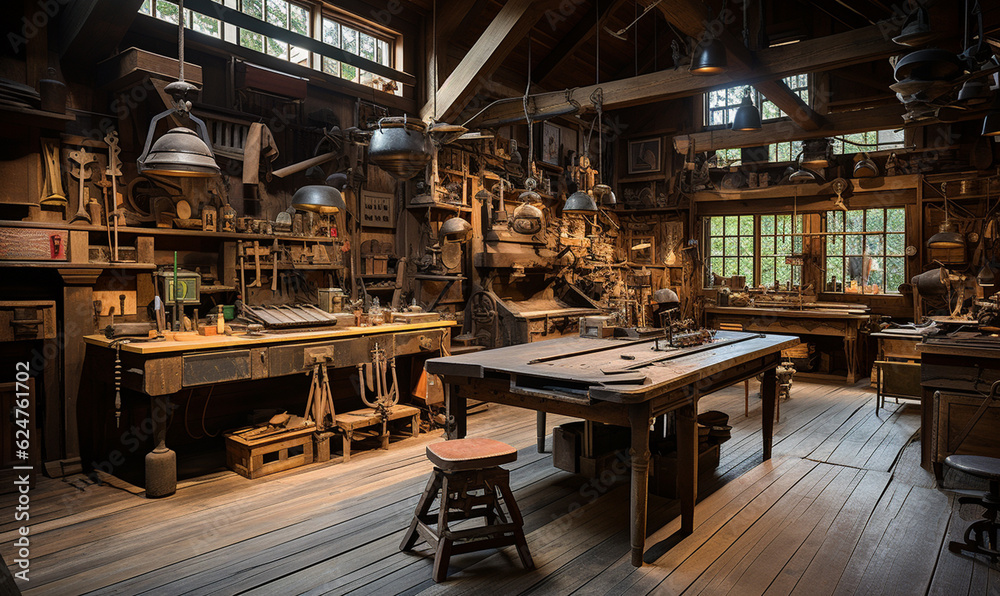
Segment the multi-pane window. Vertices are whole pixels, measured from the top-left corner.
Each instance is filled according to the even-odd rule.
[[[733,120],[736,112],[748,91],[753,102],[761,111],[762,120],[766,121],[778,119],[787,115],[750,85],[737,85],[708,92],[706,104],[706,121],[708,127],[729,126]],[[809,74],[800,74],[781,79],[806,105],[810,105],[809,80]]]
[[[705,236],[707,248],[707,265],[705,269],[705,287],[715,286],[715,276],[728,277],[735,275],[745,276],[747,285],[754,285],[755,225],[754,215],[741,215],[739,216],[716,216],[705,218]]]
[[[284,29],[306,36],[310,35],[310,10],[303,6],[283,0],[240,0],[240,10],[248,15]],[[309,66],[309,52],[282,41],[244,29],[239,29],[239,45],[285,60],[305,66]]]
[[[792,284],[796,285],[801,283],[802,234],[803,226],[803,216],[783,215],[760,215],[760,283],[767,286]]]
[[[863,210],[833,211],[826,212],[826,291],[855,291],[897,293],[899,286],[905,282],[905,208],[876,208]]]
[[[845,135],[841,139],[833,138],[833,153],[838,154],[850,154],[862,152],[871,152],[902,148],[904,144],[904,135],[902,130],[886,130],[870,131]]]
[[[222,26],[219,20],[185,8],[185,21],[186,27],[198,32],[218,38],[222,38]],[[177,23],[179,8],[177,3],[166,0],[144,0],[138,12],[175,24]],[[221,0],[212,0],[221,4]]]
[[[313,37],[333,46],[387,67],[393,68],[395,39],[389,34],[378,34],[375,27],[362,26],[362,22],[343,17],[331,16],[324,11],[321,20],[321,31],[313,31],[313,15],[323,11],[321,3],[304,0],[227,0],[225,4],[236,8],[249,16],[301,35]],[[247,29],[232,27],[227,28],[217,19],[186,9],[186,23],[189,28],[262,53],[303,66],[310,67],[355,83],[398,95],[402,94],[401,85],[397,82],[340,61]],[[178,6],[174,0],[145,0],[138,12],[177,24]],[[221,5],[224,0],[213,0]]]
[[[391,65],[391,44],[387,40],[379,38],[325,16],[323,17],[322,40],[326,43],[363,57],[374,62],[387,66]],[[355,67],[327,57],[322,57],[322,70],[333,75],[368,86],[374,86],[378,88],[385,88],[389,81]]]

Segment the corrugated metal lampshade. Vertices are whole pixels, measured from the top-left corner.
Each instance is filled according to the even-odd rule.
[[[306,185],[296,191],[292,198],[292,207],[298,210],[328,214],[337,212],[341,210],[346,210],[346,204],[340,191],[330,186],[324,185]]]
[[[139,173],[178,177],[209,177],[219,175],[221,172],[207,143],[194,131],[185,127],[174,127],[154,142],[144,157],[138,164]],[[149,132],[152,133],[153,123]]]
[[[582,191],[577,191],[568,197],[563,207],[562,213],[567,214],[576,214],[587,215],[598,212],[598,208],[594,198],[587,193]]]
[[[714,38],[706,42],[699,43],[695,48],[690,68],[690,73],[698,75],[708,75],[719,74],[726,71],[727,65],[727,56],[725,47],[719,39]]]

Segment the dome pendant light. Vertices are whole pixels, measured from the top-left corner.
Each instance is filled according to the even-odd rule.
[[[711,75],[720,74],[726,71],[728,65],[726,50],[724,44],[717,38],[713,38],[707,40],[703,39],[695,48],[691,63],[690,73],[697,75]]]
[[[179,177],[209,177],[220,175],[221,171],[216,162],[205,122],[191,114],[192,103],[186,97],[198,88],[184,80],[184,13],[183,0],[179,1],[178,36],[179,77],[177,81],[166,85],[165,90],[174,99],[174,107],[155,116],[150,123],[143,151],[137,161],[137,165],[139,173]],[[156,127],[159,121],[171,115],[175,115],[182,119],[187,118],[196,127],[197,132],[186,127],[175,127],[153,142]]]
[[[762,127],[760,110],[752,103],[749,87],[734,117],[731,127],[732,131],[760,131]]]

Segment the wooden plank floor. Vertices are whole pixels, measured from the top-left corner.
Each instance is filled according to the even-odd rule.
[[[519,448],[519,460],[509,466],[536,570],[523,571],[512,548],[453,557],[448,582],[438,585],[431,580],[432,557],[425,543],[406,554],[397,547],[431,468],[423,453],[427,444],[441,439],[439,431],[394,443],[389,451],[363,451],[346,464],[318,464],[251,481],[226,471],[188,483],[173,497],[155,501],[82,476],[41,480],[32,494],[31,581],[20,586],[25,594],[697,594],[721,595],[922,594],[1000,594],[1000,566],[948,552],[947,540],[959,539],[981,510],[936,487],[933,476],[919,467],[918,408],[891,403],[875,417],[873,393],[862,385],[852,387],[796,382],[791,400],[782,403],[772,461],[760,462],[760,400],[752,395],[750,416],[743,416],[743,387],[738,385],[703,399],[699,409],[730,412],[734,438],[722,445],[719,469],[702,479],[694,533],[679,538],[678,501],[650,497],[646,565],[637,570],[629,563],[628,485],[608,479],[589,480],[552,468],[550,455],[534,452],[534,413],[496,405],[469,418],[470,434],[498,438]],[[16,525],[9,517],[0,521],[0,554],[8,564],[13,560]],[[950,472],[945,484],[953,488],[976,487],[972,480]],[[550,416],[550,427],[568,419]]]

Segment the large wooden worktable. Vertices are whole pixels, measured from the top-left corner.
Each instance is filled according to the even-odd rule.
[[[714,344],[655,363],[671,352],[652,351],[652,341],[571,337],[428,360],[425,369],[444,378],[449,419],[449,439],[466,436],[465,404],[468,399],[499,403],[631,428],[631,554],[633,566],[642,566],[645,543],[648,472],[650,457],[650,427],[657,416],[676,411],[682,534],[693,531],[694,511],[697,495],[697,404],[700,397],[716,390],[763,373],[762,396],[763,458],[770,459],[776,389],[775,370],[780,361],[780,352],[800,343],[796,337],[719,331]]]
[[[185,389],[228,382],[260,380],[310,372],[315,361],[326,362],[329,368],[353,367],[371,360],[371,352],[377,343],[389,358],[414,354],[445,355],[450,353],[450,332],[455,321],[446,320],[437,322],[405,324],[392,323],[373,327],[332,327],[324,330],[265,333],[258,336],[203,336],[193,333],[182,333],[167,341],[145,341],[141,338],[119,344],[101,335],[84,336],[87,346],[81,392],[88,391],[103,397],[90,397],[92,402],[106,405],[108,396],[114,396],[115,353],[119,351],[122,372],[121,385],[124,390],[137,392],[149,398],[154,449],[165,450],[167,418],[155,414],[165,409],[169,412],[171,397]],[[105,419],[111,414],[103,412],[81,412],[81,416],[101,416]],[[146,477],[147,496],[164,496],[151,491],[151,479]]]
[[[717,327],[719,323],[737,323],[742,325],[744,330],[753,332],[842,337],[847,367],[846,379],[848,383],[856,383],[860,377],[858,363],[858,345],[861,326],[870,320],[871,315],[845,309],[832,309],[810,308],[806,309],[708,306],[705,311],[710,327]],[[825,376],[811,373],[799,373],[799,376]]]

